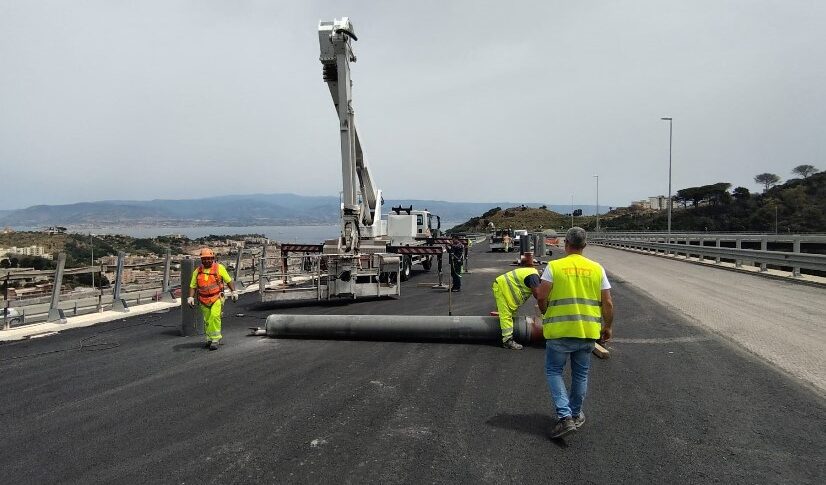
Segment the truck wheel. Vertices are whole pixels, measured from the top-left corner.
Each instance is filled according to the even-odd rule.
[[[430,270],[432,266],[432,256],[428,256],[427,258],[422,260],[421,264],[423,269],[426,271],[430,271]]]
[[[410,278],[411,268],[412,262],[409,257],[404,257],[400,273],[400,277],[401,281],[406,281]]]

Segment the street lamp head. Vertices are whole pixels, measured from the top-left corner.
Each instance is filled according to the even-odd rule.
[[[662,117],[661,120],[673,121],[672,120],[672,118],[670,117]]]

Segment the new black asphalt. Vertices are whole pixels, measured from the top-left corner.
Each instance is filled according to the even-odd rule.
[[[826,472],[826,405],[823,396],[717,335],[709,333],[617,278],[612,282],[617,314],[611,360],[593,360],[584,427],[561,442],[546,438],[554,420],[544,373],[543,347],[511,351],[484,344],[276,339],[247,336],[247,327],[262,325],[268,313],[447,315],[448,294],[418,284],[435,280],[435,274],[420,273],[404,284],[401,299],[304,308],[260,308],[253,293],[225,309],[225,344],[217,351],[203,350],[201,338],[178,336],[179,311],[133,318],[0,347],[0,480],[4,483],[410,483],[433,482],[492,483],[506,482],[651,483],[822,483]],[[452,294],[454,315],[486,314],[495,308],[490,290],[492,278],[508,269],[513,255],[491,254],[482,243],[471,250],[471,273],[464,276],[463,292]]]

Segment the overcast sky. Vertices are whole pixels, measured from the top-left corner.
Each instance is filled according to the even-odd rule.
[[[668,125],[660,117],[674,117],[673,189],[724,181],[758,190],[752,176],[767,171],[788,178],[792,167],[805,162],[826,170],[826,2],[793,0],[621,1],[426,1],[122,0],[0,0],[0,209],[107,199],[186,198],[221,194],[288,192],[309,195],[337,195],[341,189],[338,126],[329,93],[322,81],[317,34],[318,20],[349,16],[355,25],[357,62],[352,65],[356,117],[373,174],[386,197],[485,202],[506,200],[554,203],[595,203],[598,173],[600,205],[621,205],[668,190]]]

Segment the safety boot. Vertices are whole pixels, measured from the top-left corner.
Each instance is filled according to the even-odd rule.
[[[511,338],[502,343],[503,348],[513,350],[520,350],[524,347],[522,345],[516,342]]]
[[[210,347],[212,343],[211,341],[207,340],[205,343],[204,348],[210,348]]]
[[[553,428],[551,429],[550,436],[551,439],[556,439],[561,438],[576,430],[577,428],[572,417],[566,417],[559,420]]]
[[[209,350],[218,350],[218,345],[220,344],[216,341],[212,341],[209,346]]]

